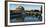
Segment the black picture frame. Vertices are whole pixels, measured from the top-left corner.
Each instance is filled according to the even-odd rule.
[[[13,26],[20,26],[31,25],[38,25],[45,24],[45,3],[43,2],[35,2],[23,1],[5,1],[5,26],[8,26],[8,14],[7,3],[10,2],[18,2],[29,3],[35,3],[44,4],[44,23],[34,24],[30,24],[18,25],[10,25]]]

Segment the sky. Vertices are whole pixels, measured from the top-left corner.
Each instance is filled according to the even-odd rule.
[[[11,10],[15,10],[17,6],[21,6],[24,7],[25,10],[36,10],[34,9],[39,10],[40,10],[41,5],[32,5],[20,4],[9,4],[10,7],[8,8]]]

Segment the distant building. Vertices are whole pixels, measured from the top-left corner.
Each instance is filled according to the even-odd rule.
[[[24,11],[24,7],[20,6],[17,6],[16,9],[16,11]]]

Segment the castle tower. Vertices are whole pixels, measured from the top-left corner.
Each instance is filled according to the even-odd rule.
[[[16,11],[23,11],[24,9],[25,8],[21,6],[17,6],[16,9]]]

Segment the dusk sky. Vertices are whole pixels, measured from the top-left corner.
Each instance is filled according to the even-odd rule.
[[[31,5],[19,4],[10,4],[9,7],[10,10],[15,10],[17,6],[21,6],[25,8],[25,10],[36,10],[34,9],[39,10],[40,10],[41,5]]]

